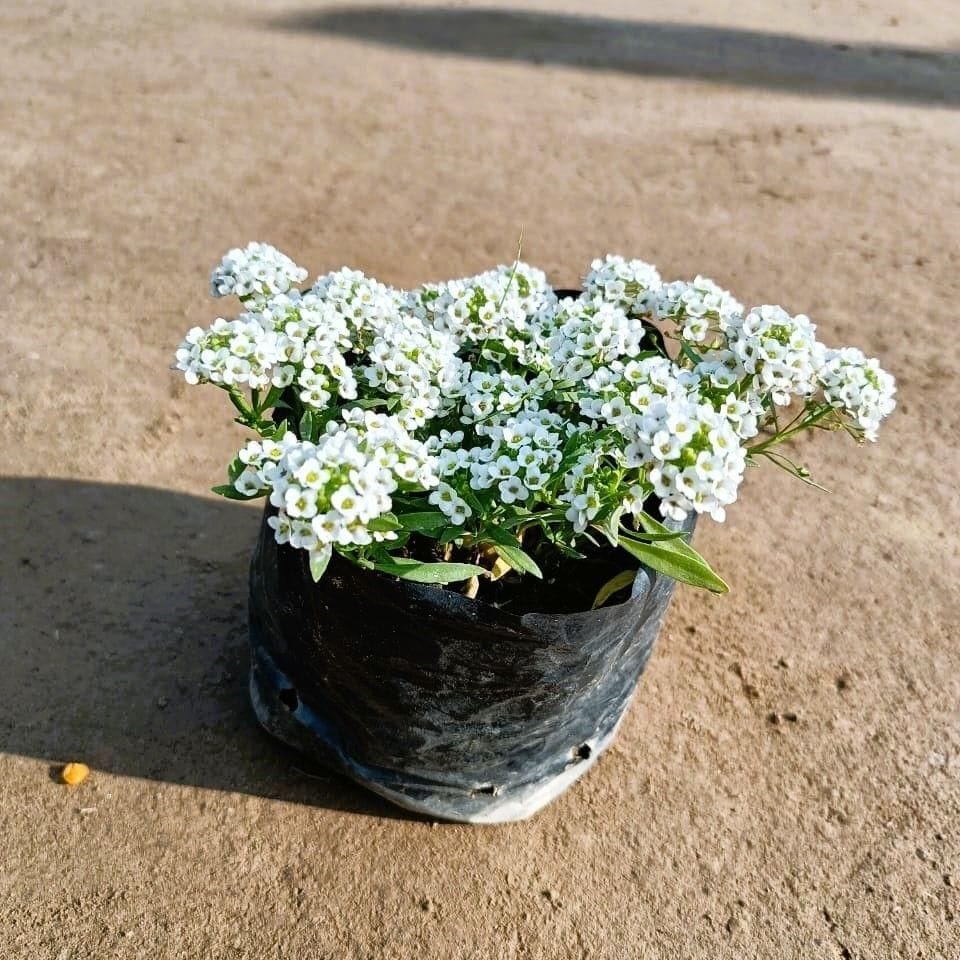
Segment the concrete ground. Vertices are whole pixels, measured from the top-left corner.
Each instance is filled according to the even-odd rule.
[[[174,0],[0,0],[0,304],[8,359],[0,368],[0,638],[0,956],[25,960],[105,958],[599,958],[954,959],[960,956],[960,601],[957,300],[960,295],[960,2],[684,0],[530,0],[498,6]],[[205,292],[209,269],[227,248],[256,238],[277,244],[317,273],[349,263],[398,286],[476,271],[511,258],[522,226],[526,258],[570,286],[593,256],[613,251],[654,261],[668,278],[709,274],[749,303],[772,302],[812,315],[826,341],[860,345],[899,377],[900,405],[878,445],[859,451],[841,436],[821,437],[796,451],[833,494],[826,496],[768,468],[751,475],[726,525],[702,524],[697,543],[733,587],[723,599],[680,590],[621,737],[590,775],[532,821],[495,829],[439,825],[411,818],[277,746],[256,729],[245,696],[245,569],[258,515],[206,493],[243,437],[218,391],[189,389],[167,368],[182,332],[217,315]],[[70,790],[52,775],[68,759],[89,763],[91,778]]]

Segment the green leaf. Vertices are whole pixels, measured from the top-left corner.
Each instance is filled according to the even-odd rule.
[[[396,531],[402,527],[397,517],[391,513],[385,513],[371,520],[367,525],[368,530],[372,532],[387,532]]]
[[[443,528],[438,534],[436,538],[439,545],[444,546],[456,540],[464,535],[464,531],[462,527],[450,525]]]
[[[462,490],[458,488],[458,492],[462,498],[468,505],[476,516],[483,516],[485,512],[484,505],[482,504],[475,491],[465,485]]]
[[[271,409],[278,403],[284,391],[283,387],[272,386],[263,400],[255,405],[258,412],[262,413]]]
[[[425,511],[423,512],[415,512],[399,515],[397,519],[401,527],[409,531],[435,535],[449,524],[446,517],[438,511]]]
[[[489,572],[478,565],[459,563],[427,563],[405,558],[394,558],[389,562],[375,563],[375,570],[403,579],[421,583],[440,584],[463,581],[475,576],[485,575]]]
[[[603,533],[613,547],[619,546],[619,532],[620,520],[624,511],[622,506],[618,506],[601,524],[594,524],[594,528]]]
[[[500,527],[510,529],[526,525],[532,525],[542,521],[547,521],[560,520],[564,519],[565,510],[545,510],[547,511],[519,513],[517,516],[498,521]]]
[[[698,355],[689,345],[686,341],[681,341],[680,346],[681,353],[689,359],[696,365],[703,362],[703,358]]]
[[[232,484],[215,486],[211,488],[212,492],[230,500],[247,501],[252,500],[265,495],[268,491],[265,490],[251,496],[243,494],[236,489]]]
[[[677,549],[678,541],[667,541],[663,543],[644,543],[623,536],[620,541],[620,546],[641,562],[654,570],[680,582],[721,594],[728,592],[729,588],[725,582],[714,573],[704,559],[689,547],[686,553]]]
[[[520,546],[516,538],[495,528],[488,528],[479,539],[480,544],[488,543],[492,544],[496,552],[511,568],[522,573],[528,573],[540,579],[544,578],[542,572],[536,563]]]
[[[299,436],[301,440],[313,441],[314,419],[313,411],[309,409],[303,413],[299,423]]]
[[[616,593],[632,585],[636,577],[637,570],[625,570],[615,576],[603,585],[597,593],[592,605],[591,609],[596,609],[602,606]]]
[[[684,530],[668,531],[662,533],[646,531],[637,531],[622,525],[621,534],[637,539],[654,542],[679,540],[686,535]]]
[[[562,542],[554,540],[553,544],[559,552],[572,559],[579,560],[586,559],[586,555],[579,551]]]
[[[645,512],[641,512],[637,519],[645,532],[639,536],[645,539],[669,541],[672,549],[705,565],[706,561],[687,543],[685,531],[674,531]]]
[[[328,566],[332,553],[332,547],[329,543],[319,549],[310,551],[309,556],[309,565],[312,578],[317,583],[322,577]]]
[[[237,457],[230,464],[228,468],[228,476],[231,482],[235,481],[246,468],[246,464]]]
[[[494,548],[497,554],[516,571],[530,574],[539,579],[543,579],[542,571],[533,559],[517,545],[495,544]]]

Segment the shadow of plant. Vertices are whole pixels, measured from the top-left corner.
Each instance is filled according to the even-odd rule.
[[[850,96],[956,107],[960,102],[960,52],[881,44],[823,41],[782,34],[690,24],[625,20],[518,10],[433,7],[400,7],[382,5],[293,12],[272,18],[267,23],[277,29],[314,32],[447,55],[552,64],[649,76],[690,78],[735,85],[781,89],[819,96]]]
[[[276,798],[378,816],[407,817],[406,813],[338,776],[318,769],[262,732],[253,717],[247,694],[247,566],[260,519],[259,510],[221,501],[148,488],[46,479],[2,479],[4,552],[0,558],[0,750],[56,763],[76,759],[109,773]]]

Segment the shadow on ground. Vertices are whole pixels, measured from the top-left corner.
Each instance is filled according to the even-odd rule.
[[[851,96],[957,107],[960,103],[960,51],[911,48],[897,45],[831,42],[765,32],[677,23],[634,21],[517,10],[431,7],[368,6],[293,12],[269,19],[271,27],[295,31],[308,31],[447,55],[552,64],[651,76],[689,78],[753,87],[766,87],[824,96]]]
[[[340,777],[326,773],[262,733],[253,716],[247,695],[246,568],[259,523],[259,511],[243,505],[148,488],[44,479],[0,479],[4,513],[0,525],[4,545],[0,566],[0,751],[59,763],[76,759],[109,773],[288,800],[368,815],[406,817],[406,813]]]

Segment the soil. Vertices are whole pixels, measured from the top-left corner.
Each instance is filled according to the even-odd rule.
[[[960,285],[960,61],[954,0],[907,5],[897,0],[760,3],[550,0],[378,7],[288,1],[0,0],[2,118],[0,126],[0,288],[7,358],[0,371],[3,511],[0,532],[0,952],[6,958],[594,958],[956,958],[960,952],[960,555],[957,471],[960,347],[953,332]],[[246,698],[245,575],[259,510],[207,494],[244,438],[220,392],[189,388],[168,367],[182,332],[217,315],[206,293],[208,270],[227,248],[256,238],[276,244],[317,273],[348,263],[398,286],[463,274],[511,260],[522,227],[525,257],[571,287],[593,257],[611,251],[653,260],[667,278],[711,275],[748,303],[776,302],[813,317],[825,341],[860,345],[899,377],[899,407],[877,444],[859,450],[841,435],[822,435],[794,447],[829,497],[771,469],[752,470],[726,524],[700,523],[695,544],[732,587],[724,598],[680,588],[619,739],[586,777],[529,823],[486,829],[425,823],[304,762],[259,733]],[[74,788],[58,782],[64,762],[87,763],[92,773]]]

